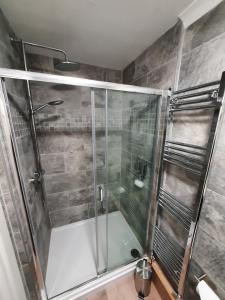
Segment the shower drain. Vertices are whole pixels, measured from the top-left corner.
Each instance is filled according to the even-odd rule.
[[[130,252],[132,257],[136,258],[140,258],[140,252],[136,249],[135,248],[130,251],[132,252]]]

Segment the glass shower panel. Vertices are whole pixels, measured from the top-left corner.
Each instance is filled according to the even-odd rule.
[[[147,225],[148,211],[150,203],[150,196],[151,184],[153,176],[152,172],[153,162],[154,143],[156,131],[156,124],[159,96],[153,95],[108,90],[108,94],[107,143],[108,177],[108,205],[109,209],[108,220],[108,269],[112,269],[128,263],[136,259],[143,254],[145,248]]]
[[[32,231],[34,241],[44,278],[47,270],[48,248],[50,237],[50,223],[43,199],[42,187],[39,181],[34,180],[36,174],[38,170],[37,162],[34,150],[34,141],[31,129],[29,104],[28,99],[26,81],[7,79],[5,82],[6,94],[5,100],[8,110],[8,116],[10,121],[12,136],[13,149],[16,157],[17,167],[20,177],[20,181],[25,201],[26,208],[28,212],[30,224]],[[18,203],[17,211],[20,215],[23,208],[19,207],[19,201]],[[28,258],[27,264],[31,258],[31,252],[25,254]]]
[[[7,94],[6,101],[13,137],[13,142],[17,165],[23,190],[36,250],[41,264],[43,277],[46,285],[48,297],[51,298],[97,277],[97,257],[94,196],[93,187],[92,121],[91,92],[90,87],[84,87],[54,84],[42,82],[30,82],[37,141],[45,187],[44,194],[46,198],[42,197],[40,180],[34,180],[34,174],[38,169],[36,163],[36,155],[31,128],[31,117],[27,92],[26,81],[16,80],[7,79],[6,84]],[[60,105],[52,105],[55,100],[61,100]],[[103,162],[98,162],[98,166],[102,166]]]
[[[153,95],[98,89],[94,89],[92,92],[93,155],[95,180],[94,179],[95,193],[95,214],[97,265],[98,274],[114,269],[133,261],[144,254],[146,239],[147,223],[150,200],[151,185],[153,176],[152,172],[154,159],[154,144],[156,131],[159,96]]]
[[[107,135],[106,137],[107,130],[106,126],[107,106],[107,91],[104,89],[93,89],[91,98],[92,104],[92,133],[93,155],[94,176],[95,196],[95,216],[96,238],[96,244],[97,246],[96,251],[97,255],[96,260],[96,266],[98,274],[104,273],[107,269],[107,220],[108,216],[107,213],[108,209],[107,194],[107,171],[107,154],[106,150],[107,144]]]
[[[46,283],[49,296],[52,297],[91,280],[97,276],[96,265],[96,241],[95,214],[93,196],[93,164],[92,141],[92,122],[91,89],[88,87],[74,86],[60,84],[39,84],[37,82],[31,85],[31,89],[34,106],[37,108],[49,101],[60,100],[64,102],[56,106],[49,105],[42,110],[38,110],[35,116],[42,167],[45,171],[44,176],[46,190],[47,208],[52,228],[49,249]]]

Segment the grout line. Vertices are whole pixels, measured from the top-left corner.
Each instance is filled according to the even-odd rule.
[[[225,38],[225,32],[222,33],[207,41],[206,41],[199,45],[186,52],[184,52],[183,57],[190,55],[193,51],[198,49],[202,47],[208,47],[206,46],[212,42],[217,41],[215,40],[219,39],[224,36]]]
[[[223,195],[217,192],[210,188],[207,188],[208,191],[213,192],[213,193],[218,195],[219,196],[224,198],[225,200],[225,195]]]
[[[141,75],[140,75],[136,78],[128,83],[126,83],[131,85],[137,81],[149,75],[162,67],[167,65],[171,63],[176,57],[177,56],[175,56],[171,58],[166,62],[154,68],[153,68],[149,71]]]
[[[205,228],[201,225],[201,221],[199,224],[199,228],[197,232],[196,241],[195,239],[195,244],[197,244],[197,236],[201,234],[199,234],[200,229],[199,231],[200,228],[202,232],[203,230],[204,234],[205,234],[209,237],[211,237],[207,240],[210,241],[211,241],[210,246],[213,244],[216,244],[211,240],[214,240],[215,241],[217,245],[222,246],[224,249],[225,247],[225,243],[220,241],[219,239],[215,238],[215,236],[213,236],[205,230]],[[195,253],[195,245],[194,248],[193,253]]]

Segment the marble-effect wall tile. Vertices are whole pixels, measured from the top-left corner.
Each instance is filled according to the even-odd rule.
[[[200,224],[200,226],[205,229],[203,230],[209,235],[216,238],[220,243],[225,245],[225,234],[224,236],[225,228],[225,215],[221,212],[225,212],[225,197],[211,190],[207,189],[206,193],[205,194],[204,201],[201,213]]]
[[[224,18],[225,12],[225,3],[223,0],[217,7],[209,12],[190,26],[187,29],[185,33],[185,38],[183,48],[183,53],[184,53],[188,52],[201,45],[204,43],[208,42],[212,39],[213,39],[219,35],[224,33],[225,29],[224,28],[225,22]]]
[[[209,175],[208,188],[214,191],[220,195],[225,196],[225,174],[224,176],[225,170],[225,153],[224,155],[225,143],[224,131],[225,129],[225,120],[223,120],[220,129],[218,136],[218,140],[217,141],[211,166]]]
[[[150,78],[152,82],[156,85],[158,84],[159,88],[162,88],[157,80],[156,76],[159,76],[161,77],[159,81],[165,80],[159,74],[161,70],[163,73],[162,66],[168,64],[171,60],[171,62],[177,57],[179,44],[180,40],[181,29],[182,27],[180,22],[178,22],[171,28],[154,43],[150,46],[139,56],[130,64],[124,69],[123,74],[123,79],[124,83],[134,84],[138,79],[147,76],[150,72]],[[160,68],[162,68],[157,74],[157,70],[154,75],[154,73],[152,72]],[[176,61],[175,63],[172,69],[176,69]],[[170,75],[166,75],[167,78]],[[170,67],[170,72],[172,71]],[[164,71],[165,73],[165,66]],[[151,84],[151,82],[148,83]]]
[[[199,229],[197,233],[191,266],[197,263],[200,268],[202,273],[206,273],[210,281],[210,285],[221,298],[225,298],[224,283],[224,276],[222,252],[224,254],[224,222],[223,217],[225,209],[223,204],[224,200],[224,163],[224,150],[225,140],[223,132],[224,130],[224,123],[221,119],[219,124],[220,130],[214,151],[213,159],[211,163],[199,224]],[[225,68],[224,51],[224,45],[225,41],[224,28],[225,2],[223,1],[219,6],[201,18],[188,28],[185,33],[183,52],[180,74],[179,88],[183,88],[220,79],[221,75]],[[184,141],[189,133],[194,143],[202,146],[206,145],[211,124],[212,114],[200,110],[197,114],[188,116],[179,123],[175,124],[174,132]],[[194,272],[192,267],[189,273],[189,278],[187,282],[186,289],[187,299],[193,298],[199,299],[195,291]]]
[[[207,234],[201,226],[200,226],[198,231],[196,240],[193,253],[193,257],[198,263],[205,272],[214,281],[217,286],[225,290],[224,278],[225,274],[225,264],[224,259],[225,245],[221,243],[213,237]]]
[[[175,79],[177,59],[176,57],[172,59],[169,62],[162,65],[158,68],[148,74],[147,78],[148,82],[148,87],[159,89],[163,89],[168,90],[169,88],[173,88],[175,80]]]
[[[182,61],[180,73],[179,88],[180,89],[200,84],[209,82],[211,81],[220,80],[222,72],[225,70],[224,45],[225,45],[225,35],[220,35],[220,36],[205,44],[203,44],[186,54],[182,57]]]

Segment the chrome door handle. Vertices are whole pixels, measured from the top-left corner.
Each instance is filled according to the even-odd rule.
[[[104,199],[104,189],[102,185],[100,185],[98,186],[99,196],[100,202],[102,203]]]

